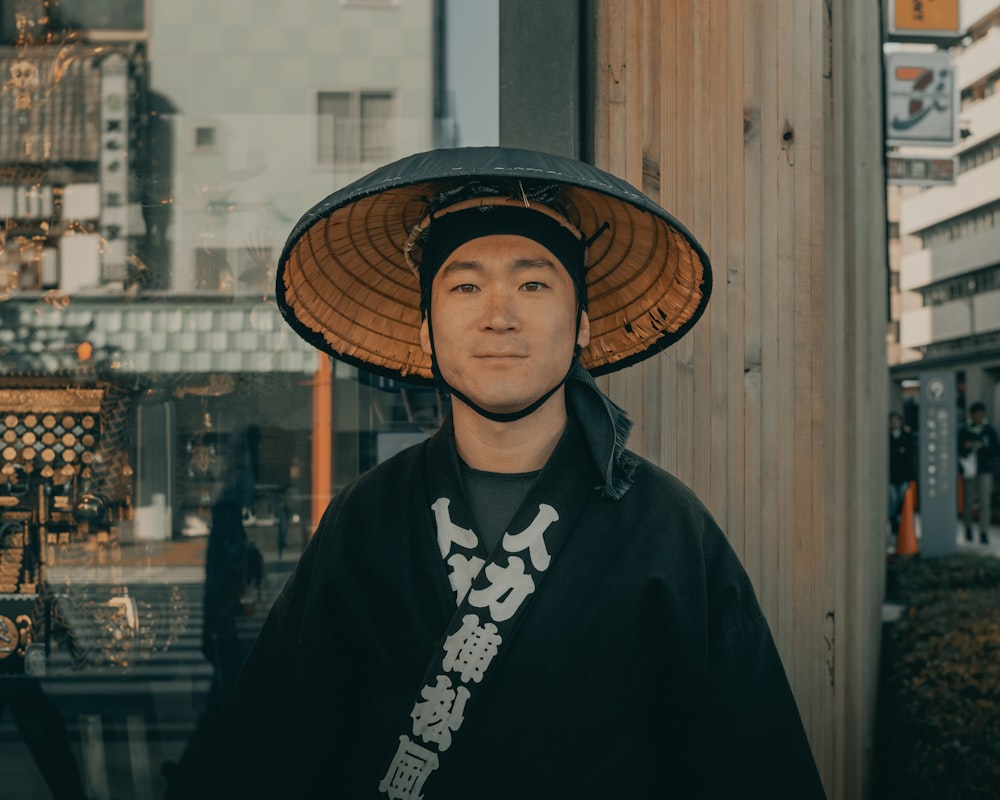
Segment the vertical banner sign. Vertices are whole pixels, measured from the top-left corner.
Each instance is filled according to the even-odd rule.
[[[99,169],[101,189],[101,208],[100,233],[102,237],[101,271],[103,280],[119,280],[127,277],[128,239],[128,186],[129,182],[128,125],[128,65],[124,56],[112,52],[101,61],[101,147]]]
[[[921,554],[928,557],[951,555],[957,552],[957,461],[956,380],[953,372],[934,373],[921,373],[920,418],[919,504],[922,535],[920,545]]]
[[[948,51],[922,52],[902,51],[888,54],[886,58],[886,130],[887,144],[891,147],[909,146],[952,147],[960,141],[958,114],[959,97],[954,67]]]

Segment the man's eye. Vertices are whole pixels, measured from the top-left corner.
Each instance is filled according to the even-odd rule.
[[[471,293],[476,291],[478,289],[474,284],[466,283],[464,284],[460,284],[453,287],[452,291],[458,293]]]
[[[529,292],[536,292],[541,290],[546,285],[542,282],[538,281],[529,281],[522,285],[522,289]]]

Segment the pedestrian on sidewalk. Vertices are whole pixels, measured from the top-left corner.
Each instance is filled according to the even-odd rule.
[[[1000,440],[996,430],[985,417],[985,405],[976,401],[969,408],[969,415],[965,425],[959,432],[959,454],[963,483],[963,519],[967,541],[974,541],[973,522],[973,506],[978,503],[980,540],[981,544],[988,544],[992,510],[991,501],[995,460],[1000,453]]]

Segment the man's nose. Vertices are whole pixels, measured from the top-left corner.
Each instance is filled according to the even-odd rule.
[[[519,320],[517,309],[516,295],[512,292],[502,289],[495,289],[486,292],[483,322],[485,328],[491,330],[512,330],[518,328]]]

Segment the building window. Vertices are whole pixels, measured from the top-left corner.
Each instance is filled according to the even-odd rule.
[[[1000,137],[992,137],[992,138],[962,153],[959,158],[958,173],[962,174],[1000,157]]]
[[[215,126],[196,126],[194,132],[194,139],[195,149],[199,151],[214,151],[217,143],[216,132]]]
[[[270,247],[240,247],[236,248],[200,248],[195,251],[195,288],[200,291],[219,292],[225,294],[239,294],[264,292],[270,286],[272,253]]]
[[[920,234],[922,245],[925,249],[978,233],[982,233],[1000,225],[1000,200],[925,229]]]
[[[23,246],[0,249],[0,300],[6,300],[20,290],[34,291],[58,288],[58,256],[55,248],[42,246],[38,242]]]
[[[102,3],[91,0],[62,0],[55,4],[44,4],[47,11],[51,5],[55,17],[54,22],[65,30],[84,30],[95,32],[106,30],[121,30],[140,31],[145,28],[147,11],[146,0],[106,0]]]
[[[393,124],[395,101],[394,93],[386,91],[362,91],[358,92],[322,91],[317,93],[317,160],[320,164],[337,165],[386,162],[395,155],[395,136]]]
[[[924,306],[934,306],[958,300],[971,298],[978,294],[995,290],[1000,284],[1000,267],[996,265],[962,275],[926,288],[922,290]]]

